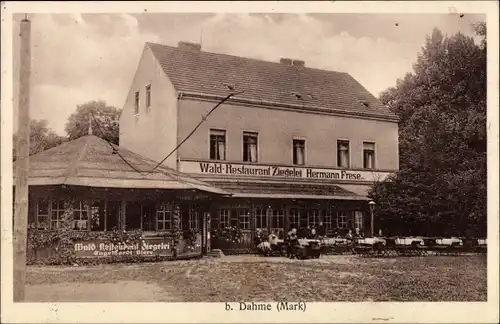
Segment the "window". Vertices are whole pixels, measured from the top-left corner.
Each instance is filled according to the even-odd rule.
[[[37,203],[37,229],[42,230],[47,230],[50,228],[49,215],[49,202],[48,200],[40,199]]]
[[[157,208],[156,214],[157,216],[157,230],[171,230],[172,228],[172,205],[162,204]]]
[[[284,228],[284,223],[285,213],[283,209],[274,209],[272,210],[271,219],[271,230],[283,230]]]
[[[338,212],[337,217],[337,227],[343,229],[347,228],[347,216],[345,212]]]
[[[250,210],[247,208],[243,208],[239,209],[239,217],[240,229],[249,230],[250,228]]]
[[[294,228],[298,229],[299,228],[300,212],[298,208],[293,208],[289,210],[290,222],[290,228]]]
[[[295,139],[293,141],[293,164],[296,165],[304,165],[305,163],[305,140]]]
[[[338,141],[337,142],[337,163],[338,167],[347,168],[349,167],[349,141],[340,140]]]
[[[92,231],[104,231],[105,227],[104,228],[105,223],[104,208],[104,201],[98,200],[97,200],[93,202],[92,203],[90,211],[90,227]]]
[[[255,211],[255,217],[256,225],[256,229],[267,230],[268,225],[267,222],[267,210],[264,208],[256,208]]]
[[[246,162],[257,162],[258,158],[258,151],[257,147],[258,139],[258,134],[256,133],[244,132],[243,135],[243,161]]]
[[[365,142],[363,144],[363,167],[366,169],[374,169],[375,167],[375,143]]]
[[[188,219],[188,223],[189,229],[200,229],[199,224],[199,207],[197,206],[191,205],[190,207],[189,205]]]
[[[362,229],[363,227],[363,216],[362,212],[358,211],[355,211],[354,214],[354,222],[355,228]]]
[[[135,100],[134,113],[136,116],[139,112],[139,91],[138,91],[136,92],[135,93]]]
[[[324,217],[323,222],[326,230],[331,230],[332,228],[332,214],[330,210],[326,210],[324,213]]]
[[[146,110],[149,111],[150,111],[151,101],[151,85],[147,85],[146,88]]]
[[[87,204],[80,201],[77,201],[74,206],[73,215],[73,224],[74,222],[73,229],[76,230],[88,230],[89,228],[89,217],[88,213],[89,207]]]
[[[52,201],[51,204],[51,229],[57,229],[62,227],[62,217],[64,213],[64,201],[60,200],[58,201]]]
[[[140,202],[129,201],[126,205],[125,230],[139,230],[142,228],[141,219],[142,206]]]
[[[230,226],[231,225],[230,220],[231,222],[230,211],[230,210],[225,208],[221,208],[219,211],[219,227],[222,229]]]
[[[320,215],[320,211],[317,209],[312,209],[314,210],[309,210],[308,215],[308,222],[310,227],[317,227],[319,224]]]
[[[225,160],[226,140],[226,132],[223,130],[212,130],[214,129],[210,130],[210,159],[213,160]]]

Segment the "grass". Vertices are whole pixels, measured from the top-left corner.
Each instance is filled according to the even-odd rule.
[[[481,255],[453,257],[449,256],[405,257],[376,259],[351,256],[330,256],[315,260],[298,261],[281,258],[267,258],[248,256],[239,256],[210,259],[127,265],[121,264],[92,267],[29,267],[27,278],[27,297],[29,301],[59,302],[70,301],[92,301],[96,302],[131,301],[143,302],[152,301],[211,302],[236,301],[278,301],[282,300],[327,301],[486,301],[487,291],[486,255]]]

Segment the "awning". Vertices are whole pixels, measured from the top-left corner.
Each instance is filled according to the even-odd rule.
[[[225,182],[217,181],[215,182],[210,182],[212,185],[232,194],[231,196],[237,198],[288,199],[304,199],[329,200],[368,201],[368,197],[362,193],[366,192],[367,188],[358,188],[356,192],[346,189],[343,185],[331,184],[292,183],[284,182],[259,182],[237,181],[229,181]]]

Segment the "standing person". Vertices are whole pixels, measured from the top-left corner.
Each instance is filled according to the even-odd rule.
[[[296,249],[298,244],[298,240],[297,231],[294,227],[289,233],[288,242],[288,256],[290,259],[296,256]]]

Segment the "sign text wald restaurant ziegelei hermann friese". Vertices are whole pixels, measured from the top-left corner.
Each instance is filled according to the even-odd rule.
[[[80,242],[75,243],[74,248],[76,258],[77,257],[98,257],[121,256],[171,256],[174,254],[171,250],[171,239],[159,238],[144,238],[135,243],[121,242],[115,243],[98,239],[90,241]]]
[[[366,181],[383,180],[390,172],[364,171],[356,171],[332,169],[322,169],[306,167],[269,166],[267,165],[251,165],[230,163],[182,161],[181,171],[187,173],[207,174],[216,175],[251,176],[265,177],[318,179],[358,181]]]

